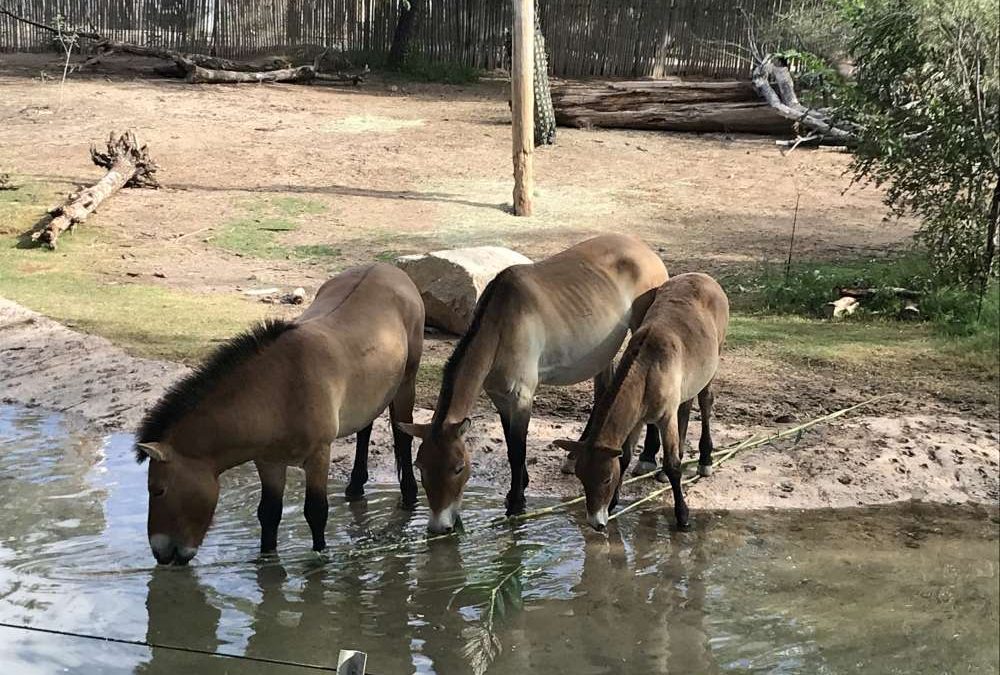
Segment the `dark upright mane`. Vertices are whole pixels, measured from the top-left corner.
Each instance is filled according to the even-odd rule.
[[[436,409],[432,419],[432,425],[438,428],[443,421],[452,400],[458,368],[471,344],[479,332],[483,318],[489,305],[494,298],[497,287],[505,284],[508,277],[507,272],[509,268],[502,271],[488,284],[477,302],[472,320],[468,329],[463,335],[452,354],[447,361],[443,371],[442,385]]]
[[[136,435],[136,443],[161,441],[168,429],[200,404],[213,389],[220,378],[259,353],[260,349],[274,342],[280,335],[294,328],[296,324],[279,319],[269,319],[256,324],[246,331],[237,335],[218,348],[188,375],[171,386],[145,416]],[[148,455],[137,446],[135,450],[137,462],[142,463]]]
[[[596,401],[592,412],[580,437],[581,441],[585,441],[595,424],[600,428],[604,423],[610,413],[612,404],[636,362],[639,353],[649,332],[643,331],[633,335],[620,361],[614,371],[612,381],[598,401]]]

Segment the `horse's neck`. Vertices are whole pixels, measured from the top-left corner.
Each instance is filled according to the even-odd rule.
[[[239,465],[255,459],[261,448],[259,428],[255,428],[260,420],[269,417],[266,410],[274,402],[252,395],[253,387],[231,389],[224,398],[210,397],[198,407],[187,414],[171,431],[171,440],[174,445],[212,464],[217,474]]]
[[[435,419],[447,423],[461,422],[471,414],[477,399],[494,364],[499,338],[497,333],[491,326],[482,326],[471,339],[454,370],[445,376],[451,375],[450,382],[444,382],[437,410],[435,412]]]
[[[594,445],[612,448],[619,448],[625,443],[629,435],[642,420],[645,409],[644,402],[647,367],[641,363],[632,363],[622,380],[616,380],[599,402],[595,411],[596,425],[591,431],[594,436]]]

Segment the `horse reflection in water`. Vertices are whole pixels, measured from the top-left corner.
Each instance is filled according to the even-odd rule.
[[[407,635],[406,558],[390,555],[379,559],[363,556],[342,559],[338,556],[291,571],[274,559],[258,567],[256,577],[261,599],[254,607],[246,653],[251,656],[282,659],[334,667],[339,649],[356,649],[370,652],[370,663],[378,663],[377,673],[412,673],[409,660],[410,644]],[[371,522],[366,501],[349,504],[351,519],[343,530],[347,540],[362,541],[370,535]],[[381,526],[395,532],[403,531],[412,513],[403,509],[388,512],[389,522]]]
[[[153,570],[149,581],[146,605],[148,615],[146,641],[151,644],[177,646],[214,652],[220,650],[220,642],[217,636],[222,611],[209,601],[208,590],[199,580],[197,573],[189,568],[157,568]],[[145,675],[173,675],[178,672],[206,673],[225,670],[221,666],[234,664],[206,664],[206,656],[163,649],[152,649],[149,661],[138,666],[134,672]]]
[[[563,672],[572,664],[578,664],[589,673],[712,673],[721,671],[710,652],[704,621],[705,585],[703,579],[705,568],[701,532],[671,533],[668,521],[662,513],[651,512],[640,515],[638,525],[609,527],[607,538],[584,532],[583,555],[579,581],[569,589],[572,597],[568,602],[550,601],[514,616],[506,628],[510,643],[496,661],[496,673],[532,672]]]

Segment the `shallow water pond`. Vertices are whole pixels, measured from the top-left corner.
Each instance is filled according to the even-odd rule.
[[[397,511],[395,487],[372,488],[366,503],[349,507],[335,498],[328,529],[329,553],[313,555],[296,474],[292,472],[279,542],[280,559],[257,560],[256,477],[250,466],[226,474],[215,523],[193,564],[185,568],[154,568],[145,537],[145,468],[134,463],[128,434],[102,437],[63,418],[13,406],[0,406],[0,622],[332,668],[342,647],[367,651],[370,673],[719,673],[994,673],[998,671],[998,527],[996,510],[909,505],[863,510],[766,513],[697,513],[693,531],[673,532],[670,509],[639,509],[614,522],[607,537],[591,532],[576,509],[512,527],[481,527],[499,513],[500,499],[473,490],[466,501],[464,537],[386,550],[401,537],[422,538],[427,512]],[[0,627],[0,673],[152,673],[306,673],[310,669]]]

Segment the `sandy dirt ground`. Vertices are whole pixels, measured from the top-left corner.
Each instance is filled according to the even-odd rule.
[[[696,509],[729,508],[734,509],[848,507],[915,499],[946,503],[980,502],[995,503],[998,498],[998,432],[995,425],[930,410],[888,416],[880,414],[891,402],[884,402],[807,431],[796,443],[788,440],[743,452],[717,470],[711,478],[688,487],[689,505]],[[83,418],[110,431],[135,429],[142,415],[170,383],[187,372],[184,366],[133,357],[102,338],[81,334],[8,301],[0,301],[0,401],[38,406]],[[529,495],[575,496],[580,491],[576,478],[558,472],[564,454],[550,444],[556,438],[578,438],[584,418],[560,418],[542,413],[533,419],[529,436]],[[497,488],[500,496],[510,476],[498,417],[485,410],[475,416],[469,438],[473,456],[472,484]],[[370,471],[373,482],[393,482],[395,475],[388,418],[383,415],[373,430]],[[773,433],[782,429],[738,424],[727,419],[714,425],[717,448],[741,441],[755,433]],[[330,477],[346,482],[353,458],[353,436],[335,442]],[[650,479],[624,488],[624,499],[641,496],[661,486]],[[417,421],[428,421],[431,411],[418,408]],[[692,437],[698,426],[692,419]]]
[[[559,129],[558,145],[536,153],[536,216],[528,221],[510,215],[509,114],[501,81],[459,87],[374,81],[358,89],[311,86],[194,86],[149,75],[156,62],[128,58],[70,78],[60,92],[55,55],[0,55],[0,170],[62,193],[100,177],[87,150],[113,130],[134,129],[161,166],[161,190],[130,190],[114,198],[85,226],[100,239],[86,254],[90,273],[105,283],[157,285],[197,293],[236,296],[248,287],[317,288],[330,274],[353,264],[459,245],[506,245],[537,259],[601,231],[637,233],[659,251],[671,272],[738,270],[785,259],[793,216],[797,222],[796,253],[803,259],[855,259],[902,247],[914,228],[907,220],[886,220],[878,191],[850,185],[843,153],[799,151],[783,156],[769,138]],[[994,406],[915,392],[907,372],[888,382],[883,373],[854,369],[848,376],[828,363],[792,367],[748,349],[728,350],[717,387],[717,446],[811,419],[878,394],[900,391],[903,395],[806,433],[799,441],[749,451],[690,489],[692,508],[852,506],[915,498],[946,502],[997,500],[999,430]],[[133,357],[102,338],[77,333],[6,301],[0,307],[0,398],[80,415],[108,429],[134,429],[143,411],[186,367]],[[591,388],[589,384],[540,392],[529,439],[530,494],[577,495],[576,479],[558,474],[562,453],[550,447],[552,439],[577,435],[589,413]],[[498,419],[483,406],[474,421],[475,482],[505,491],[508,472]],[[295,226],[274,234],[275,246],[258,256],[219,243],[234,226],[279,217]],[[374,479],[393,481],[387,422],[381,422],[373,436]],[[455,340],[430,334],[424,360],[444,361]],[[338,441],[332,473],[342,479],[350,469],[351,438]],[[319,258],[289,254],[299,246],[326,247]],[[654,487],[644,484],[626,497]]]

